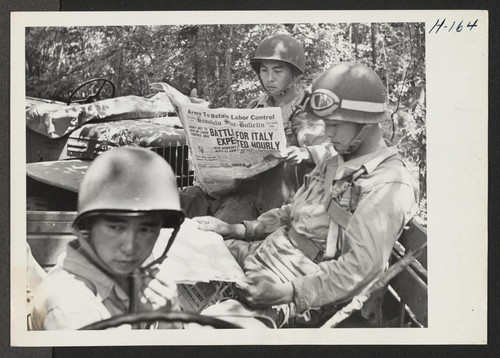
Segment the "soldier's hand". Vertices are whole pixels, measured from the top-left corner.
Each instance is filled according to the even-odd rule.
[[[198,223],[198,229],[205,231],[212,231],[218,233],[226,239],[243,239],[245,235],[246,230],[243,224],[229,224],[217,218],[210,216],[202,216],[193,218],[194,221]]]
[[[289,282],[285,283],[272,281],[268,277],[255,274],[251,276],[247,275],[244,281],[241,281],[236,284],[236,292],[239,298],[240,298],[247,303],[253,308],[263,308],[279,304],[285,304],[293,301],[293,285]]]
[[[164,312],[180,311],[177,288],[176,282],[168,282],[162,279],[157,278],[158,268],[149,272],[148,276],[144,277],[142,281],[142,285],[139,291],[140,293],[140,302],[145,310],[160,310]]]
[[[312,160],[310,152],[304,147],[303,147],[290,146],[286,148],[287,156],[287,161],[289,161],[298,164],[302,162],[302,161],[307,162],[311,162]]]

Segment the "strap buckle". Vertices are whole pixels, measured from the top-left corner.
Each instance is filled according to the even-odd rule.
[[[324,248],[322,247],[320,247],[318,254],[311,260],[316,264],[318,264],[324,260],[325,256],[325,252],[326,252]]]

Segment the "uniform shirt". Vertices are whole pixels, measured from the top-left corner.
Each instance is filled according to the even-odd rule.
[[[113,316],[128,313],[129,307],[129,295],[109,276],[88,259],[89,253],[77,244],[76,239],[67,246],[66,255],[59,258],[58,263],[48,274],[38,289],[33,300],[32,317],[32,329],[37,330],[75,330],[95,322],[104,320]],[[135,287],[139,287],[141,281],[137,272],[133,277]],[[130,325],[124,325],[119,328],[130,328]]]
[[[340,155],[324,159],[306,178],[305,183],[298,191],[292,204],[263,213],[255,222],[246,222],[247,236],[257,236],[273,232],[282,226],[293,227],[296,231],[324,248],[330,225],[338,225],[331,221],[323,205],[327,199],[325,189],[325,178],[328,170],[335,171],[334,182],[350,175],[362,167],[366,168],[365,173],[353,182],[351,204],[354,211],[339,246],[339,255],[337,259],[330,259],[319,263],[317,271],[295,278],[291,281],[294,289],[293,299],[298,312],[303,312],[310,308],[318,308],[324,305],[346,301],[354,296],[378,274],[385,269],[393,247],[403,230],[416,211],[416,203],[413,182],[408,172],[398,157],[396,148],[388,148],[345,162]]]

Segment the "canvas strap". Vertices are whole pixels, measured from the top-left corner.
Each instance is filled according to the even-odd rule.
[[[330,224],[327,236],[325,253],[324,258],[335,258],[340,251],[344,231],[347,227],[352,215],[350,207],[352,183],[367,171],[362,167],[344,179],[338,180],[334,182],[335,167],[328,167],[325,179],[325,193],[328,193],[327,198],[324,204],[325,210],[336,225]]]
[[[316,244],[312,240],[305,237],[301,234],[296,232],[293,226],[289,229],[288,237],[293,244],[308,258],[315,263],[318,263],[322,261],[324,257],[324,249]]]

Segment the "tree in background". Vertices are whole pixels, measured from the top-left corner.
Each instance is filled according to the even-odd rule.
[[[409,167],[417,172],[421,205],[421,216],[425,222],[426,209],[425,42],[424,24],[415,23],[356,23],[324,24],[299,23],[290,24],[201,25],[161,26],[35,27],[26,29],[26,94],[32,96],[65,101],[73,89],[86,80],[98,77],[110,78],[117,86],[117,95],[151,95],[149,84],[153,82],[167,82],[186,94],[195,87],[200,96],[210,101],[213,107],[243,107],[262,93],[259,81],[248,63],[258,44],[265,37],[278,32],[288,32],[304,45],[307,61],[305,74],[301,82],[305,88],[319,73],[337,63],[345,61],[361,62],[375,69],[386,85],[392,122],[384,126],[386,138],[397,144]]]

